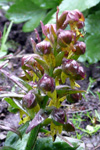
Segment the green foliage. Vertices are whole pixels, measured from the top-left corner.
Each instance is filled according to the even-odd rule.
[[[100,47],[100,40],[99,42],[100,36],[99,30],[100,28],[100,22],[99,18],[100,14],[100,11],[95,11],[95,14],[88,15],[88,16],[85,23],[86,25],[85,29],[87,34],[86,36],[87,36],[85,40],[86,41],[86,45],[87,49],[85,55],[82,57],[84,61],[87,60],[88,60],[89,63],[92,64],[90,63],[95,63],[99,61],[100,59],[99,55]]]
[[[46,12],[47,11],[43,10],[36,5],[30,0],[29,1],[25,0],[21,1],[20,1],[10,7],[10,8],[6,14],[6,17],[10,19],[11,20],[12,20],[16,23],[20,23],[25,21],[29,21],[28,22],[24,24],[23,30],[25,31],[25,28],[27,32],[34,30],[34,27],[35,29],[38,25],[40,21],[41,18],[41,21],[44,17]]]
[[[20,133],[21,131],[22,139],[19,138],[19,136],[12,132],[8,132],[6,141],[5,142],[5,146],[11,147],[15,149],[16,150],[25,150],[27,143],[27,141],[29,137],[30,133],[29,134],[25,134],[25,131],[28,126],[28,121],[27,123],[20,127],[19,129]]]
[[[35,4],[42,8],[47,9],[53,8],[59,5],[62,0],[47,0],[49,1],[45,0],[39,0],[35,1],[37,0],[32,0]]]
[[[54,150],[58,149],[62,150],[66,149],[67,150],[84,150],[85,146],[82,141],[76,139],[65,137],[63,141],[63,139],[60,138],[62,137],[57,137],[57,138],[55,142],[52,141],[52,138],[48,137],[49,138],[45,137],[47,138],[39,138],[36,143],[36,145],[34,149],[35,150],[45,150],[43,149]],[[4,149],[3,147],[2,150],[26,150],[26,141],[28,140],[29,136],[30,133],[26,135],[25,132],[26,129],[28,125],[28,123],[25,124],[19,129],[22,135],[22,140],[14,133],[13,132],[9,132],[7,136],[7,140],[6,138]],[[70,143],[71,143],[73,147],[71,147],[68,143],[67,145],[66,141],[70,141]],[[31,140],[33,139],[30,139],[31,143],[32,142]],[[11,147],[8,149],[6,148]]]
[[[86,58],[84,59],[88,60],[89,63],[94,63],[98,62],[99,59],[100,61],[100,55],[99,57],[100,53],[100,35],[98,34],[99,35],[95,34],[94,35],[88,36],[87,40],[86,38],[87,51],[85,55]]]
[[[86,18],[85,25],[86,25],[85,28],[86,32],[90,34],[94,34],[98,35],[99,34],[100,22],[99,18],[100,16],[100,11],[96,11],[95,14],[92,14],[88,15],[88,18]]]
[[[9,8],[6,13],[6,17],[10,20],[11,20],[15,23],[17,23],[26,22],[23,27],[23,31],[25,32],[29,32],[32,31],[39,25],[40,21],[40,20],[44,20],[45,24],[49,20],[51,16],[56,10],[55,8],[60,4],[62,0],[56,0],[52,1],[48,0],[49,1],[40,0],[34,1],[36,0],[16,0],[18,1],[14,0],[8,0],[10,1],[6,0],[4,1],[0,0],[0,5],[6,5],[6,7],[8,3],[6,2],[10,2],[11,3],[10,8],[8,4],[8,6]],[[47,13],[47,9],[52,9],[48,12]]]

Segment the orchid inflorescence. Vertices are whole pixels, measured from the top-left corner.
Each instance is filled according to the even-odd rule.
[[[72,103],[78,102],[82,97],[81,92],[83,92],[77,88],[81,87],[76,83],[76,80],[81,80],[85,78],[85,73],[83,67],[76,61],[80,55],[85,53],[86,46],[84,42],[78,41],[80,37],[84,37],[80,30],[84,27],[84,20],[85,20],[83,15],[80,11],[76,10],[70,11],[64,11],[58,18],[59,9],[57,9],[56,18],[56,24],[48,24],[44,25],[42,21],[41,22],[42,33],[44,34],[45,38],[42,42],[36,29],[35,30],[38,43],[37,43],[31,38],[32,45],[34,50],[34,55],[24,56],[22,59],[22,67],[25,72],[25,75],[30,85],[34,88],[26,94],[23,99],[23,107],[26,107],[28,109],[32,108],[36,109],[36,113],[37,113],[31,122],[26,132],[27,133],[40,123],[43,128],[47,125],[47,121],[50,125],[50,131],[47,132],[53,136],[53,140],[57,133],[61,133],[63,129],[67,131],[74,131],[74,127],[68,118],[67,113],[64,109],[61,108],[63,100],[66,100]],[[70,86],[67,85],[67,79],[71,80],[70,81]],[[65,30],[69,26],[71,30]]]
[[[62,102],[66,100],[67,102],[72,103],[78,102],[82,97],[81,93],[84,91],[77,88],[81,87],[76,82],[77,80],[81,80],[85,78],[85,73],[83,67],[76,61],[79,57],[81,55],[85,53],[86,46],[84,42],[78,40],[83,37],[82,30],[84,26],[84,20],[85,20],[83,15],[80,11],[76,10],[70,11],[64,11],[58,18],[59,10],[57,7],[56,18],[56,24],[46,24],[45,26],[41,20],[41,24],[42,32],[45,37],[42,42],[36,29],[35,30],[36,35],[38,42],[37,44],[31,37],[31,42],[33,47],[34,53],[30,55],[26,55],[22,57],[22,68],[24,72],[24,76],[21,76],[22,80],[27,81],[29,86],[20,102],[23,108],[21,114],[26,114],[26,117],[21,120],[19,124],[24,123],[27,121],[31,121],[26,131],[27,134],[29,132],[34,128],[39,125],[41,130],[42,127],[48,136],[49,133],[55,141],[57,134],[60,134],[64,130],[71,132],[75,130],[74,126],[73,126],[68,117],[67,113],[68,109],[61,108]],[[44,128],[50,124],[50,132]],[[68,26],[71,30],[66,30]],[[67,81],[70,81],[70,84],[67,84]]]

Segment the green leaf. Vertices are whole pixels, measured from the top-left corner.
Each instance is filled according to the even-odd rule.
[[[95,14],[89,15],[85,22],[85,29],[87,33],[94,34],[99,34],[100,28],[100,11],[96,11],[98,12],[95,12]]]
[[[47,150],[45,149],[52,150],[57,150],[55,149],[66,150],[64,149],[69,150],[85,150],[85,146],[83,142],[80,140],[75,139],[67,137],[65,137],[62,139],[58,137],[57,137],[55,142],[53,142],[51,137],[44,137],[46,138],[41,138],[37,139],[36,144],[34,150]],[[12,132],[8,132],[6,141],[5,142],[5,147],[10,147],[13,149],[1,149],[4,150],[26,150],[27,148],[26,149],[26,144],[29,139],[30,133],[29,134],[25,134],[25,132],[29,124],[28,125],[28,121],[27,123],[20,127],[19,130],[21,132],[22,136],[22,140],[20,140],[20,138],[16,134]],[[73,146],[72,148],[67,142],[68,140]]]
[[[44,24],[47,24],[50,19],[51,19],[53,14],[56,12],[56,8],[54,8],[50,10],[47,14],[43,21]]]
[[[45,15],[45,11],[39,10],[35,12],[34,11],[34,16],[32,16],[32,18],[24,24],[23,29],[24,32],[28,32],[32,31],[40,24],[40,20],[43,20]]]
[[[62,60],[64,56],[64,51],[62,51],[58,53],[56,57],[56,66],[60,66],[62,62]]]
[[[8,98],[4,98],[5,101],[9,103],[12,107],[19,109],[19,108],[15,102],[14,103],[13,99],[6,97]]]
[[[86,49],[87,47],[85,55],[84,54],[82,58],[84,59],[82,60],[88,60],[89,63],[95,63],[99,61],[100,59],[100,34],[96,35],[98,34],[95,34],[93,35],[88,36],[87,40],[86,38]]]
[[[26,123],[22,126],[19,128],[19,130],[22,136],[22,139],[19,138],[17,134],[16,136],[16,134],[12,132],[8,132],[6,141],[5,142],[5,146],[8,146],[9,148],[9,146],[13,148],[15,149],[13,150],[32,150],[32,148],[35,141],[36,143],[37,133],[38,135],[39,126],[38,126],[28,134],[25,133],[26,130],[29,124],[28,122]]]
[[[61,15],[63,11],[68,10],[72,10],[77,9],[81,11],[85,11],[85,10],[90,8],[96,5],[100,2],[100,0],[94,0],[96,1],[92,0],[83,0],[85,1],[81,0],[66,0],[68,1],[64,0],[63,0],[60,6],[59,7],[59,15]],[[56,14],[55,13],[52,17],[52,18],[49,23],[52,23],[50,22],[55,23],[56,19],[55,18]]]
[[[21,132],[22,136],[22,141],[19,137],[19,136],[12,132],[8,132],[6,141],[5,142],[5,146],[11,147],[15,149],[16,150],[25,150],[25,149],[29,135],[30,134],[25,134],[25,132],[29,124],[28,121],[27,123],[20,127],[19,130]]]
[[[42,9],[36,5],[30,0],[22,0],[20,1],[19,1],[12,5],[7,12],[6,15],[7,18],[14,21],[14,23],[19,23],[27,21],[29,22],[24,26],[23,30],[27,32],[31,31],[39,25],[40,18],[41,19],[43,19],[46,12],[47,11]]]
[[[1,150],[17,150],[15,149],[10,147],[4,146],[4,147],[0,149]]]
[[[35,147],[34,150],[48,150],[46,149],[51,150],[85,150],[85,146],[82,142],[82,141],[76,139],[65,137],[63,138],[67,141],[71,141],[69,142],[72,143],[73,147],[69,146],[69,144],[65,142],[65,141],[60,138],[57,137],[55,142],[52,141],[52,138],[48,137],[49,138],[45,137],[47,138],[40,138],[38,139]]]
[[[70,89],[69,86],[63,85],[58,85],[60,86],[56,86],[56,89],[58,96],[62,97],[63,96],[67,96],[65,95],[69,94],[82,93],[86,91],[82,90]]]
[[[48,72],[49,70],[49,68],[45,60],[44,59],[34,58],[39,64],[41,64],[44,69]]]
[[[81,0],[76,0],[70,1],[72,0],[67,0],[67,3],[66,0],[63,0],[59,8],[61,13],[62,12],[65,10],[69,10],[80,9],[78,10],[83,11],[90,8],[94,6],[100,2],[100,0],[94,0],[96,1],[92,0],[83,0],[85,1]]]
[[[42,8],[48,9],[53,8],[59,5],[62,0],[32,0],[34,3]]]

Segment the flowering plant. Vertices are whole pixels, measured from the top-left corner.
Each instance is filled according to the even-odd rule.
[[[9,94],[5,100],[8,101],[8,98],[11,105],[19,110],[21,119],[19,124],[28,124],[25,133],[29,136],[24,150],[34,149],[37,137],[39,132],[44,132],[46,136],[51,135],[54,142],[57,136],[61,134],[63,130],[69,132],[76,131],[73,125],[70,121],[68,117],[68,108],[62,108],[63,101],[66,101],[70,103],[74,103],[80,101],[82,96],[81,93],[85,91],[79,89],[80,86],[76,83],[77,80],[81,80],[85,78],[85,73],[83,67],[76,61],[80,55],[84,54],[86,47],[84,42],[78,41],[80,37],[83,37],[83,34],[81,32],[84,25],[84,17],[82,13],[78,10],[68,11],[64,11],[60,17],[58,17],[59,10],[57,7],[56,20],[56,24],[48,24],[44,25],[41,20],[42,33],[46,36],[42,42],[36,29],[35,31],[38,42],[37,44],[31,37],[32,44],[34,51],[34,53],[30,55],[26,55],[22,57],[22,68],[24,72],[20,78],[14,76],[10,74],[3,69],[2,70],[3,64],[1,67],[0,71],[16,83],[21,89],[19,93],[15,94]],[[13,130],[11,127],[10,130],[15,132],[19,135],[22,136],[18,130]],[[67,26],[70,26],[70,30],[65,30]],[[74,146],[68,141],[66,142],[71,146]],[[48,131],[47,127],[50,128]],[[2,97],[4,96],[2,93]],[[12,103],[13,100],[13,105]]]

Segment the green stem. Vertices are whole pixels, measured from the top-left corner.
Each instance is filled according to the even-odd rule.
[[[39,124],[38,126],[37,126],[33,129],[31,130],[27,143],[25,150],[34,150],[37,138],[40,126]]]
[[[13,21],[11,21],[9,25],[8,30],[6,26],[4,28],[3,37],[2,38],[1,51],[5,50],[4,49],[4,46],[7,40],[9,34],[11,30],[12,24],[13,26]]]

